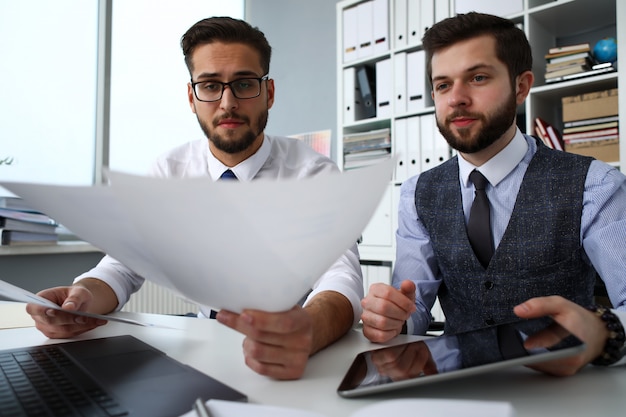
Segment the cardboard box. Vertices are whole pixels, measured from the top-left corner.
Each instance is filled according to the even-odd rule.
[[[607,140],[600,140],[571,143],[570,144],[566,143],[564,149],[568,152],[592,157],[605,162],[617,162],[620,160],[619,145],[619,139],[609,139]]]
[[[563,122],[596,118],[610,116],[618,115],[618,88],[613,89],[566,97],[562,97]]]

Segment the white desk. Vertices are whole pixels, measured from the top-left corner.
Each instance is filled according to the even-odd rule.
[[[355,353],[376,346],[368,342],[359,331],[353,331],[335,344],[311,358],[304,377],[296,381],[277,381],[258,375],[245,366],[241,349],[242,336],[213,320],[129,313],[118,313],[131,318],[178,327],[184,330],[142,327],[112,322],[81,337],[90,338],[126,334],[131,334],[160,349],[181,362],[186,363],[248,395],[251,402],[318,411],[328,417],[348,417],[350,413],[367,404],[382,399],[418,397],[423,398],[468,399],[499,401],[511,401],[519,417],[621,416],[626,408],[626,370],[622,367],[607,369],[589,367],[574,377],[564,378],[551,377],[521,367],[472,378],[438,384],[428,387],[413,388],[382,396],[358,399],[345,399],[338,396],[335,391],[344,373],[350,364]],[[7,348],[56,342],[47,339],[33,327],[0,330],[0,347]],[[7,311],[0,302],[0,317]],[[405,337],[397,342],[410,339]]]

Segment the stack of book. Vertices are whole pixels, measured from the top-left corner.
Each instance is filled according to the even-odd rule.
[[[615,71],[616,69],[612,63],[596,63],[592,54],[589,43],[579,44],[550,48],[545,56],[546,63],[545,82],[550,83],[568,80]]]
[[[567,97],[562,97],[563,115],[563,136],[565,151],[591,156],[607,162],[615,162],[619,160],[618,91],[618,88]]]
[[[344,169],[346,170],[365,166],[373,164],[390,157],[391,153],[391,140],[389,127],[382,129],[359,133],[344,135],[343,141],[344,161]]]
[[[58,225],[55,221],[46,215],[36,211],[24,204],[22,200],[16,197],[0,197],[0,246],[16,246],[56,244],[58,241],[57,229]]]
[[[550,148],[563,151],[564,150],[563,141],[562,137],[559,131],[552,125],[539,117],[535,117],[535,132],[538,137],[544,142],[544,144]]]

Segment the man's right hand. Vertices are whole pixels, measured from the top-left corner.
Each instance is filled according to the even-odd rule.
[[[43,306],[30,303],[26,305],[26,312],[31,315],[35,322],[36,328],[49,338],[70,338],[91,330],[99,326],[106,324],[106,320],[90,318],[73,314],[66,313]],[[67,286],[51,288],[42,291],[37,294],[61,306],[64,310],[73,311],[87,311],[94,298],[94,296],[90,290],[82,286]]]
[[[371,342],[382,343],[389,341],[400,333],[405,322],[416,309],[415,302],[415,294],[416,288],[414,283],[409,280],[405,280],[400,285],[400,290],[396,289],[389,285],[381,283],[371,285],[368,294],[361,302],[363,308],[363,312],[361,317],[363,324],[363,333]]]

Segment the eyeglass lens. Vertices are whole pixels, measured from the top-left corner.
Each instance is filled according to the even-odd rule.
[[[221,99],[225,86],[229,86],[234,96],[240,99],[254,98],[260,95],[261,79],[238,79],[228,83],[224,83],[215,81],[209,81],[196,83],[194,87],[197,98],[202,101],[216,101]]]

